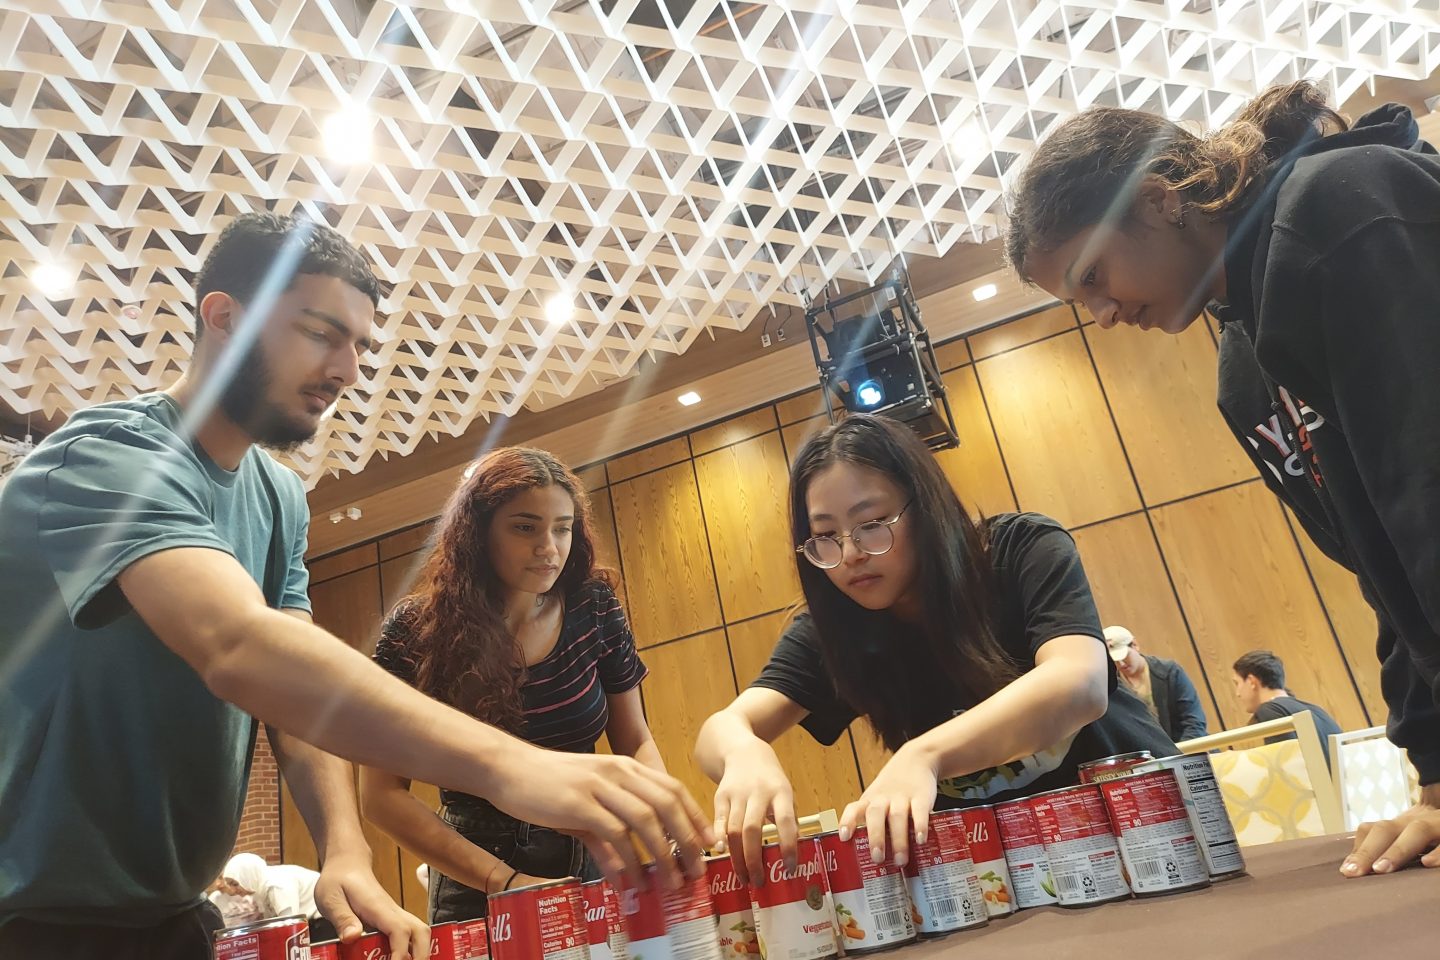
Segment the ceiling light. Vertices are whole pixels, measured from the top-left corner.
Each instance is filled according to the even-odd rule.
[[[45,298],[52,301],[70,299],[73,295],[76,278],[75,271],[66,265],[51,261],[37,265],[31,273],[31,280]]]
[[[562,293],[556,293],[547,299],[544,309],[547,322],[552,328],[560,326],[569,321],[575,313],[575,306],[572,298]]]
[[[678,402],[684,406],[692,406],[699,403],[701,399],[700,395],[694,391],[688,391],[678,396]]]
[[[374,117],[364,106],[352,102],[325,119],[322,130],[326,152],[331,159],[351,163],[367,161],[371,155],[373,135]]]
[[[998,292],[998,286],[992,282],[978,286],[972,290],[972,297],[978,302],[987,300],[996,296]]]

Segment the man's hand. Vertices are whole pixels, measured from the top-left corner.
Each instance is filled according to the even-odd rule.
[[[496,807],[518,818],[576,836],[592,851],[600,868],[613,883],[625,872],[636,883],[641,883],[640,862],[630,838],[632,833],[655,861],[668,887],[675,890],[680,884],[680,870],[672,854],[672,838],[685,873],[692,878],[704,876],[703,847],[712,844],[710,826],[695,801],[680,782],[627,757],[571,754],[528,746],[506,768],[512,774],[484,794]]]
[[[324,865],[315,889],[316,904],[322,914],[334,924],[342,941],[351,942],[360,936],[366,926],[385,934],[389,940],[391,960],[428,960],[430,949],[428,926],[396,904],[375,877],[369,860],[356,854],[330,858]]]
[[[1357,830],[1354,848],[1339,870],[1346,877],[1359,877],[1371,873],[1381,874],[1393,872],[1407,865],[1419,855],[1425,867],[1440,867],[1440,783],[1423,787],[1419,803],[1392,820],[1362,823]]]

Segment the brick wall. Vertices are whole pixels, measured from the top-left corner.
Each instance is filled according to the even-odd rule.
[[[248,790],[234,853],[248,852],[257,854],[270,863],[279,863],[281,859],[280,824],[280,793],[278,768],[262,725],[256,743]]]

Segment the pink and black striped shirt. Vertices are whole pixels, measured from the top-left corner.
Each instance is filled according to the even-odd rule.
[[[638,654],[620,602],[609,586],[600,581],[589,581],[567,598],[566,613],[556,645],[544,659],[528,667],[520,690],[523,712],[522,738],[541,747],[572,752],[591,753],[608,725],[607,696],[626,692],[637,686],[648,673]],[[393,611],[383,626],[374,659],[390,673],[414,686],[416,666],[410,657],[407,643],[411,621],[411,610],[402,604]]]

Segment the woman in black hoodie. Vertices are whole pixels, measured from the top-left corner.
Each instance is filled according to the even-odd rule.
[[[1272,490],[1291,506],[1318,547],[1355,573],[1380,622],[1378,650],[1392,742],[1406,748],[1422,779],[1421,803],[1394,820],[1362,826],[1341,871],[1348,876],[1391,872],[1422,854],[1425,866],[1440,866],[1440,501],[1440,163],[1406,108],[1389,104],[1348,125],[1313,85],[1305,82],[1274,88],[1247,106],[1233,123],[1200,138],[1162,117],[1124,109],[1092,109],[1062,123],[1042,144],[1016,181],[1005,252],[1021,276],[1068,302],[1083,303],[1103,329],[1122,323],[1179,334],[1209,306],[1221,322],[1219,407]]]

